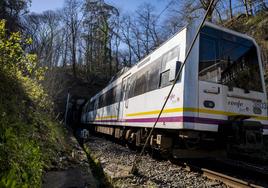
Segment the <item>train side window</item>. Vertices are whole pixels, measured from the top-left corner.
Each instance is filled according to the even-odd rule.
[[[130,76],[127,80],[125,94],[125,100],[129,99],[130,97],[129,98],[130,91],[129,93],[130,89],[130,78],[131,80]]]
[[[168,61],[168,53],[165,53],[165,54],[160,57],[162,57],[161,64],[161,72],[162,72],[166,70],[166,65]]]
[[[111,105],[110,104],[112,99],[111,94],[111,90],[108,90],[105,95],[106,95],[105,100],[105,106]]]
[[[113,92],[114,88],[111,88],[107,93],[107,102],[106,106],[110,105],[114,103],[114,99]]]
[[[95,99],[94,106],[94,110],[97,110],[99,107],[99,97]]]
[[[104,94],[102,94],[99,98],[99,104],[98,102],[99,108],[103,107],[104,101]]]
[[[154,90],[158,88],[159,80],[159,67],[155,66],[153,66],[153,68],[152,66],[148,76],[148,92]]]
[[[136,81],[134,92],[134,96],[140,95],[146,92],[147,88],[147,77],[148,73],[147,75],[148,72],[141,74]]]
[[[113,87],[111,92],[112,98],[111,104],[114,104],[116,101],[116,87]]]
[[[107,106],[111,104],[112,100],[112,90],[111,89],[109,90],[105,93],[105,105],[103,106]]]
[[[106,105],[106,97],[104,92],[103,97],[103,99],[101,107],[107,106]]]
[[[93,111],[94,110],[94,106],[95,100],[94,100],[90,102],[89,105],[89,111]]]
[[[169,70],[162,72],[160,75],[160,85],[159,83],[160,88],[170,85],[171,83],[169,80],[170,70]]]
[[[129,98],[131,98],[135,96],[134,93],[134,91],[136,83],[136,76],[134,75],[132,76],[131,76],[129,84],[128,97]]]
[[[121,87],[120,85],[116,86],[115,89],[116,93],[115,102],[119,102],[120,101]]]

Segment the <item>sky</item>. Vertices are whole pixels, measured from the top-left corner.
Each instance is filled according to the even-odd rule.
[[[135,11],[137,7],[143,3],[148,2],[155,6],[157,12],[161,12],[169,2],[169,0],[105,0],[105,2],[114,6],[118,8],[122,11],[120,12],[128,12]],[[30,9],[31,12],[40,13],[47,10],[54,10],[62,8],[64,3],[64,0],[32,0],[32,3]]]

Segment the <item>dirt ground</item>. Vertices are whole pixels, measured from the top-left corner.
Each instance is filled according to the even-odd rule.
[[[49,169],[43,174],[42,183],[42,188],[93,188],[98,187],[98,180],[93,176],[86,153],[79,144],[76,139],[72,134],[70,130],[68,133],[67,140],[68,146],[65,152],[59,153],[59,157],[55,158],[54,166]]]
[[[48,172],[44,175],[42,188],[84,188],[88,187],[89,188],[93,188],[97,187],[96,185],[96,181],[91,172],[89,169],[85,169],[85,167],[81,167],[77,166],[79,167],[73,167],[66,170],[58,171],[50,171]]]

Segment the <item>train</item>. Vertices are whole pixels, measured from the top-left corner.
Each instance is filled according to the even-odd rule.
[[[268,122],[266,102],[267,96],[265,86],[264,71],[259,48],[255,40],[251,37],[209,22],[205,22],[177,81],[160,118],[150,138],[149,147],[164,153],[171,153],[178,150],[182,157],[185,152],[189,155],[195,155],[197,150],[199,155],[201,149],[205,155],[210,152],[217,151],[221,148],[227,153],[251,158],[252,156],[261,158],[267,154],[262,155],[268,134]],[[123,69],[110,81],[108,85],[89,100],[82,109],[81,120],[84,126],[94,131],[109,135],[115,138],[124,140],[128,143],[137,146],[142,146],[156,120],[162,106],[171,88],[177,73],[185,59],[186,52],[190,46],[198,27],[196,24],[189,24],[183,28],[136,64],[130,68]]]

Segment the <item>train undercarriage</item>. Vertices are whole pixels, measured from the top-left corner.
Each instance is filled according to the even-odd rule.
[[[219,127],[218,132],[197,131],[189,130],[177,130],[155,129],[150,137],[146,149],[152,153],[156,153],[165,158],[169,157],[180,158],[201,158],[205,157],[228,158],[235,158],[241,160],[259,162],[267,163],[268,161],[267,147],[264,147],[268,140],[268,137],[263,136],[262,130],[262,126],[259,122],[239,121],[231,121]],[[89,131],[104,134],[114,139],[126,143],[131,148],[142,148],[150,132],[150,128],[125,127],[119,126],[93,125],[86,125],[85,128],[90,127]]]

